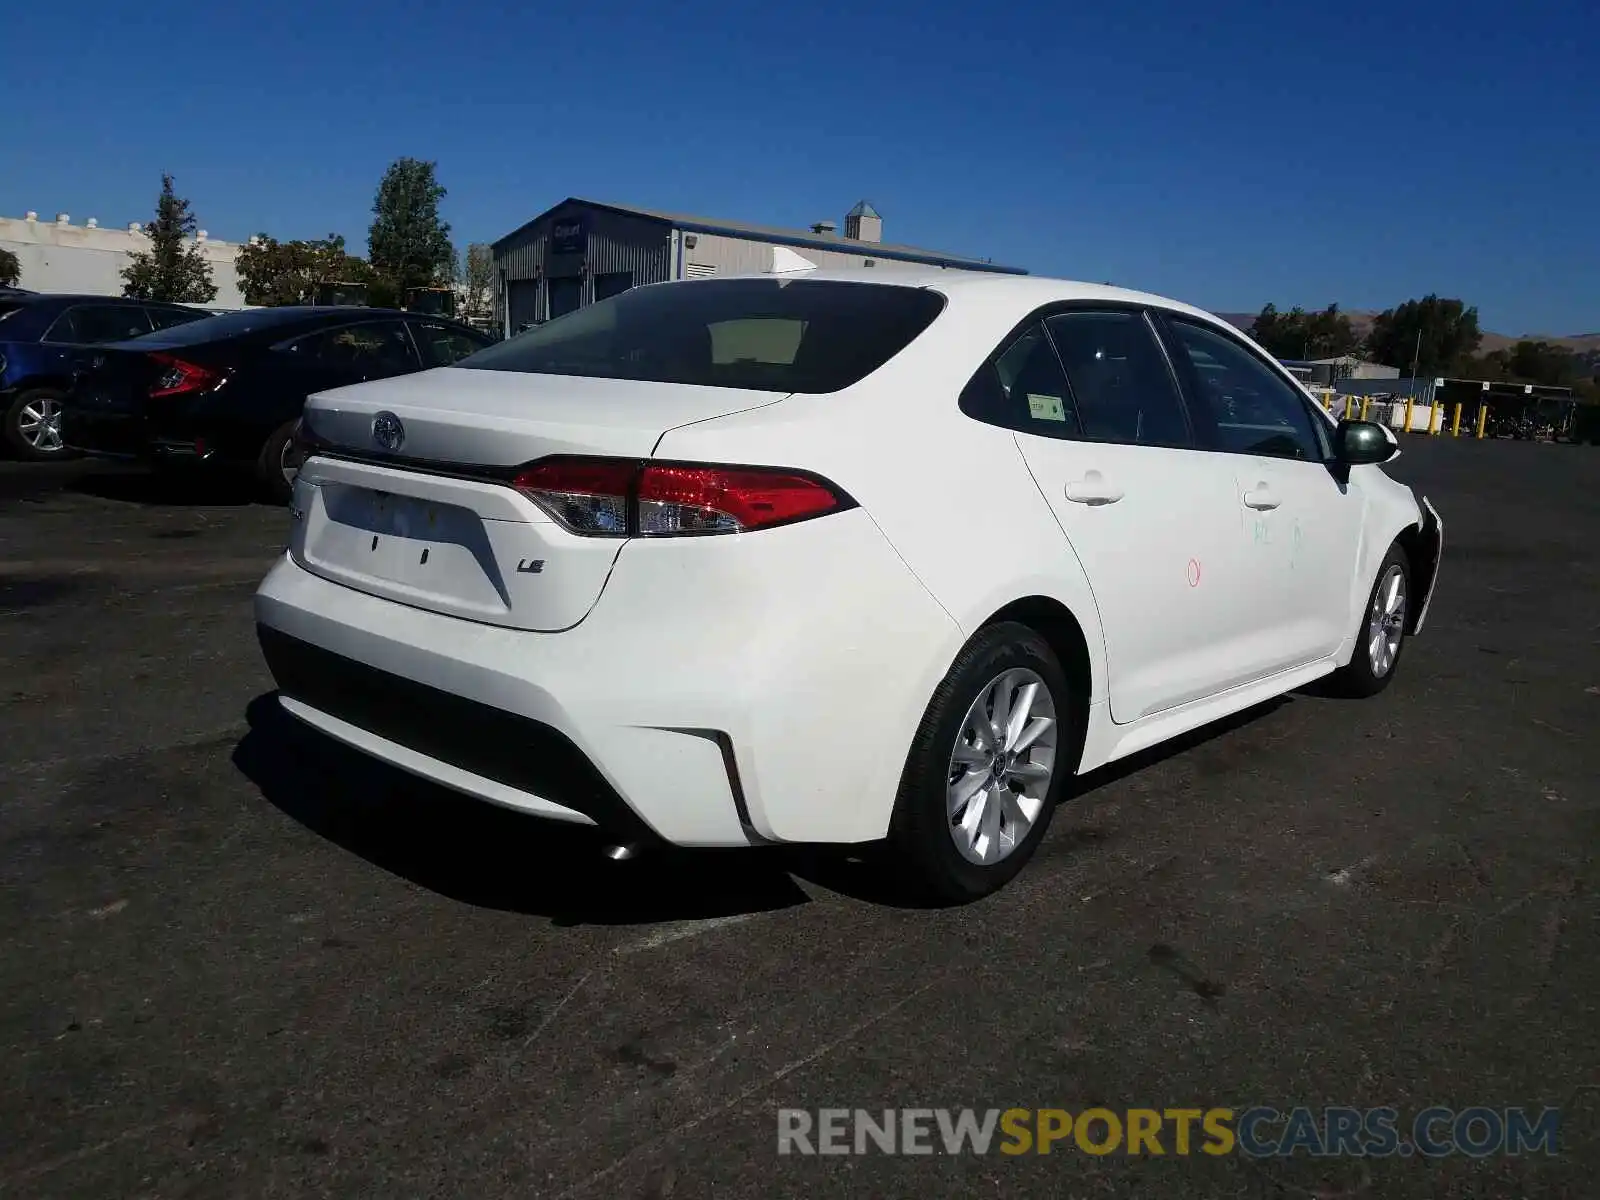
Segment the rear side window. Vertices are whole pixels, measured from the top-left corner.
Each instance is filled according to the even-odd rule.
[[[1121,311],[1057,313],[1045,321],[1066,372],[1086,439],[1137,445],[1189,446],[1191,442],[1188,421],[1170,369],[1154,333],[1142,313]]]
[[[150,321],[143,308],[135,305],[78,305],[65,311],[48,331],[44,341],[79,345],[119,341],[151,333]]]
[[[1016,430],[1051,437],[1078,437],[1082,430],[1060,364],[1042,325],[1033,322],[976,373],[960,397],[960,408],[972,418]]]
[[[582,308],[484,350],[457,364],[465,368],[706,385],[779,392],[828,393],[853,385],[903,351],[943,311],[944,299],[936,292],[903,286],[819,280],[729,279],[639,287]]]

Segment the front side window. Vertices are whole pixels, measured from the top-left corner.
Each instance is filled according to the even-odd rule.
[[[79,345],[84,345],[120,341],[151,333],[151,324],[143,308],[136,305],[77,305],[63,313],[47,334],[45,341]]]
[[[729,280],[641,286],[572,312],[473,355],[458,365],[472,369],[624,379],[814,394],[838,391],[861,380],[906,348],[943,311],[944,299],[935,292],[911,287],[818,280]]]
[[[1067,374],[1085,439],[1129,444],[1187,446],[1192,444],[1187,417],[1161,347],[1143,313],[1126,311],[1076,311],[1053,315],[1044,322]]]
[[[1299,393],[1283,378],[1243,346],[1224,335],[1189,319],[1168,317],[1169,326],[1191,369],[1190,377],[1215,420],[1217,448],[1225,452],[1317,461],[1324,459],[1323,442]]]

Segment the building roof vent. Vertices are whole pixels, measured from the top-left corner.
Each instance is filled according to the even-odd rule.
[[[66,226],[70,224],[70,216],[66,213],[57,213],[55,217],[55,224],[59,226]]]
[[[38,214],[37,211],[29,210],[25,215],[25,220],[29,222],[36,222],[38,218]]]
[[[825,220],[814,223],[811,227],[811,231],[816,234],[831,236],[835,234],[837,229],[836,223],[830,220]]]
[[[87,219],[85,228],[94,229],[98,228],[97,218],[92,218]]]
[[[875,208],[865,199],[855,205],[846,216],[845,225],[846,237],[860,241],[878,242],[882,241],[882,218]]]
[[[196,237],[196,241],[202,243],[206,241],[208,237],[207,231],[202,229],[197,232]]]
[[[138,222],[129,222],[128,231],[131,233],[137,233],[142,232],[142,225]]]

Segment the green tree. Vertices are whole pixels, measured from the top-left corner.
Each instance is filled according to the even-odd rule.
[[[388,168],[378,188],[373,207],[374,219],[369,230],[369,261],[374,273],[402,297],[409,288],[450,283],[455,252],[450,240],[450,226],[440,219],[438,205],[447,192],[436,180],[436,163],[401,157]]]
[[[197,243],[192,240],[197,224],[186,199],[175,196],[172,176],[165,173],[155,219],[146,229],[151,245],[150,251],[131,253],[129,263],[122,271],[125,296],[167,302],[201,304],[211,301],[217,293],[210,266]]]
[[[0,285],[16,287],[19,283],[21,271],[19,259],[15,253],[0,247]]]
[[[333,283],[366,283],[370,272],[366,261],[347,253],[344,236],[331,233],[324,240],[281,242],[264,234],[240,251],[235,264],[244,298],[251,305],[272,306],[312,303],[318,285]]]
[[[1335,303],[1323,311],[1309,313],[1298,306],[1282,314],[1269,302],[1259,313],[1251,327],[1251,335],[1274,356],[1285,359],[1321,359],[1345,356],[1356,351],[1360,344],[1348,317],[1341,313]]]
[[[1377,362],[1400,368],[1404,375],[1410,375],[1414,364],[1418,377],[1435,376],[1468,365],[1481,342],[1477,308],[1465,306],[1459,299],[1441,298],[1431,293],[1420,300],[1411,300],[1377,315],[1367,339],[1368,354]]]
[[[1587,374],[1581,359],[1566,349],[1545,342],[1523,339],[1509,351],[1508,367],[1512,377],[1531,383],[1552,386],[1571,386]]]

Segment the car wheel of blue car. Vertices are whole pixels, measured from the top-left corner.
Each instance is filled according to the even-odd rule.
[[[21,391],[6,411],[4,425],[5,438],[15,453],[26,460],[52,460],[68,457],[70,453],[64,444],[61,430],[62,394],[52,389],[39,388]]]

